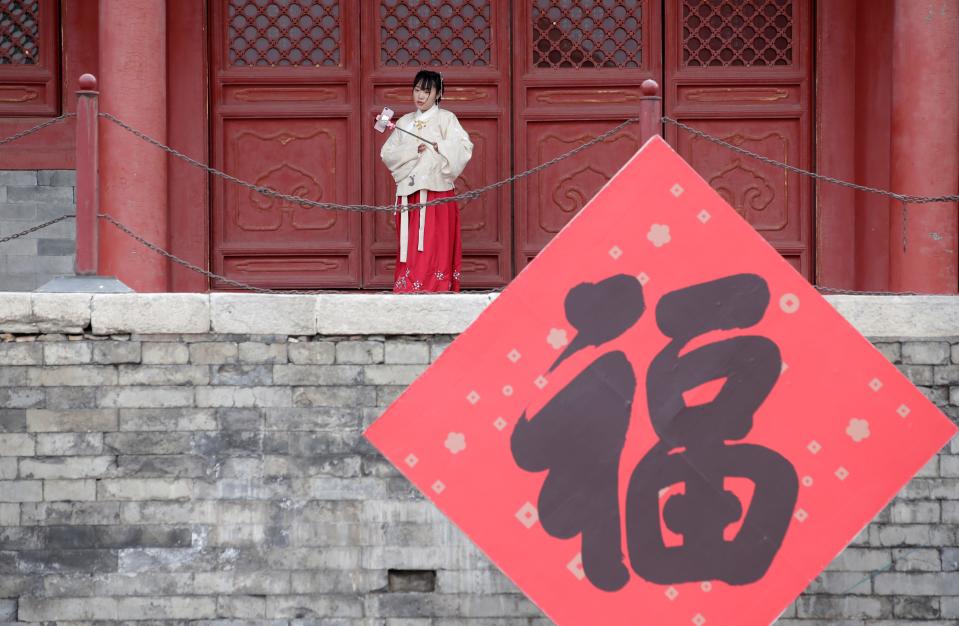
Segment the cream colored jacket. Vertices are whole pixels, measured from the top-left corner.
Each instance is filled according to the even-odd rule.
[[[395,129],[381,149],[381,158],[392,174],[397,186],[396,197],[404,197],[421,190],[446,191],[453,189],[455,180],[463,171],[471,157],[473,144],[453,113],[435,105],[424,113],[418,111],[404,115],[395,123],[400,127],[438,144],[439,154],[430,146],[420,154],[417,149],[422,142]]]

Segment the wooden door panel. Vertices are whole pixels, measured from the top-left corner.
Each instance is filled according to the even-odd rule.
[[[782,169],[733,152],[699,137],[683,133],[677,137],[679,152],[734,209],[769,240],[780,242],[798,242],[802,240],[802,214],[803,208],[802,182],[797,175]],[[732,120],[701,120],[697,127],[730,143],[783,162],[795,163],[801,160],[803,150],[801,121],[797,119],[740,119]]]
[[[307,207],[261,194],[237,185],[220,183],[214,187],[215,206],[219,209],[214,217],[215,260],[228,277],[258,285],[277,287],[339,287],[358,284],[360,269],[359,245],[360,227],[358,214]],[[317,201],[348,202],[357,197],[350,136],[355,130],[348,116],[316,118],[273,115],[262,109],[256,117],[228,117],[218,122],[223,167],[240,179]]]
[[[523,215],[526,221],[523,228],[527,235],[525,243],[540,248],[546,245],[625,163],[641,147],[635,130],[628,130],[610,139],[584,158],[568,159],[537,174],[526,184],[525,210]],[[545,162],[586,142],[608,129],[613,122],[605,121],[531,121],[526,126],[526,145],[535,147],[528,155],[528,167]]]
[[[354,3],[337,0],[224,0],[211,3],[213,163],[241,179],[314,200],[351,204],[360,202],[360,154],[357,100],[359,65],[356,41],[359,35],[359,18]],[[289,288],[357,287],[361,285],[361,221],[358,213],[321,210],[272,198],[219,179],[213,183],[212,244],[214,272],[259,286]]]
[[[442,72],[447,87],[441,105],[455,113],[475,144],[471,161],[455,183],[457,192],[479,187],[510,176],[509,145],[509,4],[490,0],[450,0],[440,3],[406,3],[389,0],[366,0],[363,4],[366,37],[363,49],[363,97],[365,116],[371,122],[363,128],[364,159],[364,198],[375,204],[393,204],[395,185],[378,155],[386,136],[372,130],[372,119],[385,105],[395,110],[397,117],[412,110],[411,81],[420,68]],[[463,240],[463,287],[486,288],[505,285],[511,277],[509,229],[510,223],[510,189],[506,188],[461,205],[461,229]],[[397,243],[393,214],[364,215],[365,286],[377,288],[392,287]]]
[[[457,193],[485,186],[498,179],[500,167],[496,148],[508,135],[508,128],[504,129],[497,119],[474,119],[466,118],[461,120],[465,130],[469,133],[473,146],[473,155],[467,166],[455,183]],[[498,197],[497,192],[491,192],[461,204],[461,229],[464,245],[471,249],[491,243],[505,244],[500,239],[500,235],[504,230],[500,214],[497,209]]]
[[[638,113],[641,83],[650,77],[661,81],[661,0],[606,0],[595,2],[532,0],[513,3],[514,146],[515,169],[525,171],[579,145]],[[514,221],[514,271],[520,271],[639,147],[637,129],[631,128],[603,143],[517,183],[515,190]]]
[[[326,201],[348,197],[349,181],[339,173],[348,171],[348,124],[346,119],[254,119],[237,119],[224,122],[225,160],[229,170],[242,179],[316,201]],[[347,241],[351,238],[349,213],[302,206],[233,185],[227,189],[226,202],[230,209],[223,226],[221,245],[223,250],[258,249],[322,250],[332,243]]]
[[[666,0],[665,114],[743,148],[806,169],[812,169],[811,119],[812,51],[811,20],[812,0]],[[808,278],[813,278],[813,200],[811,180],[718,146],[668,124],[666,138],[728,202],[790,262]]]
[[[272,255],[260,252],[256,255],[224,255],[223,268],[232,279],[251,284],[257,283],[277,288],[296,288],[304,284],[303,275],[310,276],[309,286],[317,285],[321,288],[337,288],[349,283],[349,277],[359,271],[352,256],[347,254],[339,255],[294,254],[284,250],[282,254]]]

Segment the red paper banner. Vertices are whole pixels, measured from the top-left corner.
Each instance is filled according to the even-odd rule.
[[[654,137],[366,433],[368,438],[558,624],[754,625],[771,623],[955,432],[957,428],[852,327],[662,140]]]

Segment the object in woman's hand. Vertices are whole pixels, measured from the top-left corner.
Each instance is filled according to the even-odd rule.
[[[390,121],[395,111],[385,106],[380,115],[377,115],[374,129],[379,132],[384,132],[386,128],[391,128],[395,125]]]

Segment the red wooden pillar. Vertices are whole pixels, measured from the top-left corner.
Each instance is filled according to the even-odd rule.
[[[161,142],[167,141],[166,68],[166,0],[99,0],[99,30],[100,108]],[[165,154],[108,121],[101,123],[101,209],[153,243],[168,249],[167,158]],[[146,249],[105,221],[100,220],[100,274],[115,276],[138,292],[167,292],[169,283],[169,267],[166,260]]]
[[[944,195],[957,193],[959,162],[959,57],[959,4],[953,0],[896,0],[894,8],[893,40],[892,187],[897,192],[915,195]],[[935,293],[956,293],[959,288],[959,217],[956,203],[947,203],[904,206],[894,203],[890,228],[890,285],[893,290]]]

